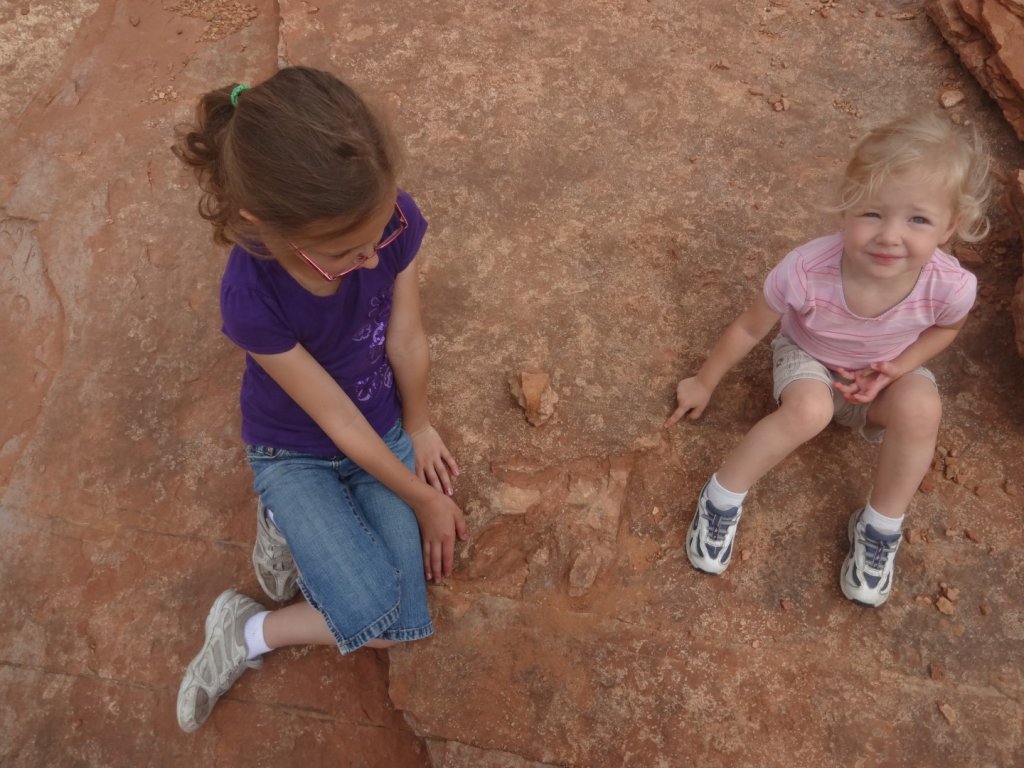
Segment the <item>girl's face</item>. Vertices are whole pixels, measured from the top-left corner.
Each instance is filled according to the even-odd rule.
[[[407,226],[406,219],[391,196],[387,201],[369,216],[365,222],[343,235],[330,235],[340,229],[338,220],[326,220],[317,222],[305,228],[300,237],[286,241],[300,267],[317,272],[324,280],[333,281],[359,268],[374,268],[379,264],[378,250],[393,241]],[[395,216],[400,223],[385,235],[384,230]]]
[[[919,175],[909,175],[890,179],[881,184],[877,191],[854,208],[844,212],[842,218],[844,249],[844,271],[853,276],[886,279],[914,274],[914,279],[938,246],[946,242],[955,230],[958,222],[949,192],[927,181]]]

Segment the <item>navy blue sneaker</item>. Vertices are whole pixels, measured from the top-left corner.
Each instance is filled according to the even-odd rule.
[[[721,574],[728,566],[732,555],[737,526],[742,512],[742,506],[719,509],[710,502],[707,495],[707,484],[704,485],[699,498],[695,515],[686,537],[686,550],[689,561],[697,569],[710,574]]]
[[[862,510],[858,510],[851,516],[848,526],[850,549],[841,569],[840,584],[843,594],[850,600],[871,607],[881,606],[889,597],[894,574],[894,560],[902,539],[902,533],[882,534],[870,525],[860,522]]]

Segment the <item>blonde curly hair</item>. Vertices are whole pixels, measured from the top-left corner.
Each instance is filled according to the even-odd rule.
[[[838,202],[831,210],[841,213],[856,207],[865,197],[869,197],[887,180],[911,174],[923,174],[926,181],[949,191],[954,215],[958,222],[956,233],[964,242],[977,242],[988,234],[990,226],[985,210],[991,194],[990,158],[976,129],[968,136],[959,130],[943,115],[932,111],[897,119],[871,131],[858,143],[844,173],[838,192]]]

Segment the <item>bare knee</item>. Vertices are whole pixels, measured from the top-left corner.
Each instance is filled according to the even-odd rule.
[[[911,390],[903,392],[902,396],[892,402],[889,409],[886,430],[904,437],[923,439],[933,438],[937,435],[942,413],[942,405],[938,394],[934,387],[915,387]]]
[[[822,386],[820,389],[798,391],[791,393],[787,390],[783,395],[781,406],[778,412],[790,431],[806,440],[818,434],[828,425],[833,417],[834,409],[831,399]]]

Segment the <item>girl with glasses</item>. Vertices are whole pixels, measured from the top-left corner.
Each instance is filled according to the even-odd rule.
[[[428,343],[421,321],[415,257],[428,225],[411,197],[397,187],[401,156],[388,126],[352,89],[327,72],[290,66],[257,86],[228,85],[202,96],[194,125],[181,135],[175,151],[195,171],[203,192],[199,213],[213,224],[215,241],[233,245],[221,283],[222,332],[246,353],[241,390],[242,434],[257,493],[257,538],[252,558],[259,584],[273,601],[287,602],[301,590],[301,599],[273,611],[230,589],[218,596],[206,617],[204,645],[186,669],[177,700],[178,724],[188,732],[202,726],[217,700],[247,668],[259,668],[266,651],[289,645],[334,644],[344,655],[364,646],[381,648],[431,635],[425,583],[451,574],[455,540],[468,535],[462,512],[451,498],[458,466],[428,418]]]

